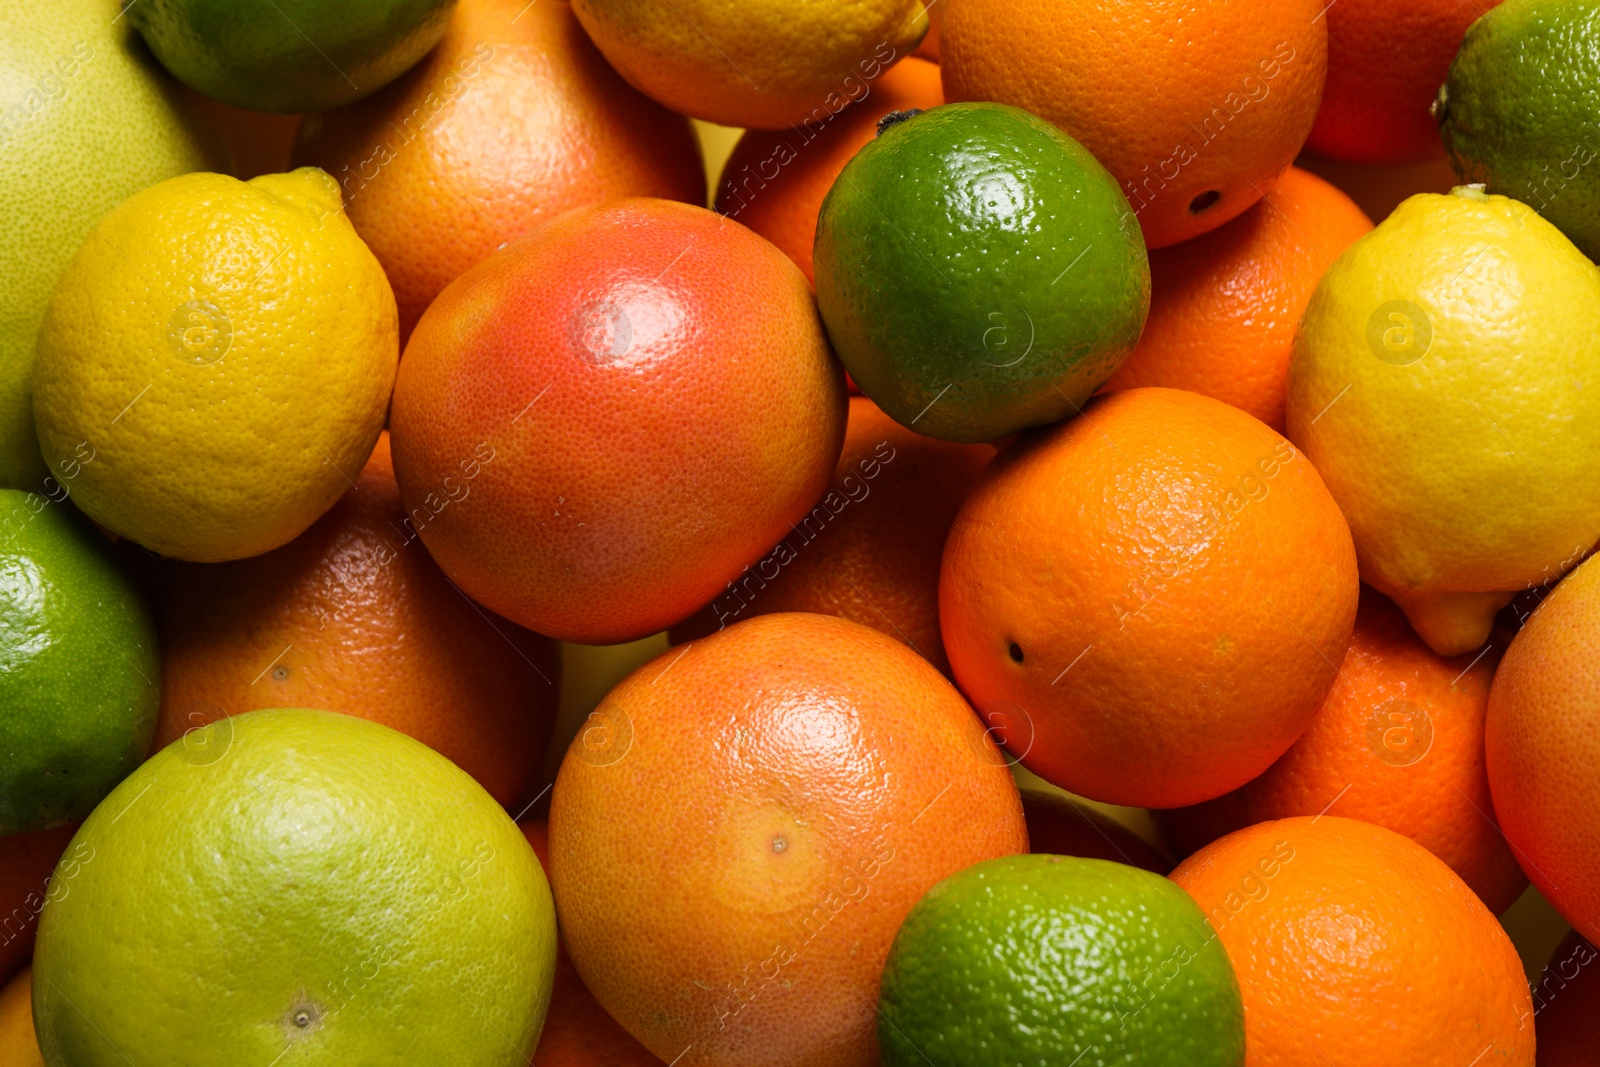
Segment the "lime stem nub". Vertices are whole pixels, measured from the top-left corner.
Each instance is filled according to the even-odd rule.
[[[877,123],[876,136],[882,136],[885,131],[922,113],[924,109],[913,109],[893,111],[883,116]]]

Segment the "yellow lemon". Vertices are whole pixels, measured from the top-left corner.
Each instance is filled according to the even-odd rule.
[[[107,216],[69,264],[46,308],[35,370],[34,411],[41,449],[52,471],[82,509],[103,526],[164,555],[208,563],[260,554],[292,540],[333,504],[357,476],[382,427],[398,361],[397,311],[383,269],[344,216],[336,180],[314,167],[242,182],[219,174],[195,173],[168,180],[136,194]]]
[[[930,27],[924,0],[575,0],[572,8],[600,50],[629,83],[673,110],[720,125],[778,129],[805,122],[824,123],[848,104],[871,94],[874,80],[891,64],[913,52]]]
[[[1552,225],[1523,203],[1466,186],[1445,195],[1415,195],[1338,259],[1317,288],[1297,334],[1288,386],[1288,432],[1321,474],[1352,527],[1362,579],[1397,601],[1423,639],[1442,655],[1460,654],[1485,642],[1495,613],[1520,591],[1556,582],[1600,537],[1600,271]]]

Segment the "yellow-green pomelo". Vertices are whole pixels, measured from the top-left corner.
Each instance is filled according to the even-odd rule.
[[[125,1067],[128,1063],[183,1067],[390,1067],[402,1063],[459,1067],[525,1067],[547,1009],[557,946],[553,904],[541,867],[518,827],[472,778],[420,743],[376,723],[321,711],[276,708],[221,720],[166,747],[122,783],[81,827],[68,854],[76,857],[72,871],[58,868],[42,915],[34,961],[34,1014],[41,1049],[49,1067]]]
[[[5,220],[0,242],[0,487],[36,489],[46,473],[35,438],[29,393],[35,341],[45,305],[61,271],[104,214],[141,188],[185,172],[220,164],[180,99],[178,86],[157,65],[119,14],[118,0],[52,0],[49,4],[10,2],[0,6],[0,217]]]
[[[399,358],[396,302],[383,270],[344,214],[336,180],[314,167],[242,181],[209,172],[169,179],[135,195],[106,217],[63,273],[50,300],[39,335],[33,399],[41,452],[53,467],[90,448],[95,456],[70,486],[74,501],[100,524],[158,553],[201,563],[254,556],[285,544],[307,528],[353,484],[382,428]]]
[[[1600,271],[1562,233],[1523,203],[1467,186],[1446,195],[1415,195],[1338,259],[1316,289],[1296,338],[1289,376],[1287,434],[1310,458],[1350,523],[1363,580],[1398,602],[1423,640],[1444,656],[1481,647],[1497,612],[1518,592],[1559,578],[1600,536]]]

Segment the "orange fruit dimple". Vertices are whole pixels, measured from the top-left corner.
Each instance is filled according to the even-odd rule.
[[[515,803],[531,783],[549,740],[557,702],[558,662],[553,642],[485,613],[453,587],[406,524],[385,433],[352,489],[304,535],[272,553],[224,564],[182,566],[175,570],[160,614],[163,692],[155,746],[161,747],[217,719],[266,707],[313,707],[369,719],[412,736],[452,760],[505,806]]]
[[[926,437],[898,425],[866,397],[851,397],[845,441],[832,486],[790,536],[740,576],[696,616],[671,632],[674,641],[691,640],[755,615],[798,611],[841,616],[900,639],[947,674],[949,668],[939,631],[938,608],[939,571],[946,535],[968,491],[994,454],[993,446],[957,444]]]
[[[1195,803],[1235,789],[1267,768],[1301,735],[1336,676],[1353,625],[1358,595],[1356,559],[1348,528],[1316,471],[1288,441],[1238,409],[1193,393],[1154,388],[1125,391],[1097,399],[1076,420],[1022,436],[991,463],[951,527],[941,574],[940,611],[945,647],[960,686],[1028,769],[1072,793],[1114,804],[1165,808]]]
[[[1499,822],[1533,883],[1563,917],[1592,942],[1600,941],[1600,566],[1592,557],[1563,579],[1533,613],[1512,642],[1496,673],[1488,705],[1486,743],[1488,777]]]
[[[607,696],[566,756],[553,792],[550,819],[551,872],[563,934],[573,961],[598,1000],[656,1055],[681,1067],[876,1067],[875,1002],[880,972],[901,920],[934,883],[982,859],[1027,851],[1027,837],[1018,793],[1004,760],[959,694],[934,668],[898,641],[844,619],[799,613],[761,616],[664,654],[631,675]]]
[[[660,1067],[661,1061],[641,1045],[608,1014],[585,985],[572,964],[563,942],[559,940],[549,1008],[530,1067]],[[544,821],[531,821],[519,824],[545,870],[549,869],[548,827]]]
[[[1242,216],[1207,234],[1151,253],[1152,303],[1145,329],[1134,350],[1103,392],[1151,385],[1186,389],[1219,399],[1250,413],[1280,433],[1284,430],[1288,367],[1296,328],[1318,282],[1345,248],[1374,227],[1371,221],[1344,192],[1308,172],[1292,167]]]
[[[1345,1067],[1457,1067],[1474,1063],[1534,1067],[1534,1018],[1528,988],[1516,950],[1495,918],[1464,883],[1436,857],[1407,838],[1365,822],[1324,815],[1261,823],[1223,838],[1187,859],[1170,876],[1198,902],[1227,951],[1244,997],[1247,1067],[1281,1067],[1329,1063]]]
[[[705,181],[703,163],[689,123],[624,83],[586,36],[566,0],[460,0],[443,40],[417,67],[386,88],[352,106],[307,116],[294,145],[296,165],[317,164],[339,180],[350,220],[384,267],[396,295],[403,344],[427,306],[449,282],[492,252],[568,209],[619,197],[646,195],[703,204]]]
[[[474,598],[518,623],[556,638],[595,644],[638,639],[681,621],[707,602],[802,519],[828,486],[845,432],[846,392],[804,275],[779,250],[741,225],[700,207],[636,198],[577,209],[476,266],[439,296],[414,333],[401,364],[391,415],[397,473],[412,523],[447,574]]]
[[[868,84],[866,97],[828,118],[825,124],[806,124],[777,131],[748,130],[743,133],[723,169],[716,198],[715,209],[743,223],[778,246],[813,280],[812,252],[821,203],[846,164],[860,148],[874,139],[879,119],[893,111],[932,108],[944,103],[938,65],[909,56]]]
[[[1322,0],[1071,0],[947,0],[941,31],[940,49],[945,95],[950,101],[991,100],[1022,107],[1055,123],[1079,141],[1116,176],[1139,219],[1148,247],[1158,248],[1197,236],[1243,213],[1294,160],[1313,124],[1326,71],[1327,39]]]
[[[1429,111],[1469,25],[1499,4],[1499,0],[1409,0],[1398,4],[1390,0],[1340,0],[1326,7],[1328,55],[1326,87],[1306,148],[1330,158],[1360,164],[1390,165],[1422,162],[1444,155],[1437,123]]]
[[[1484,759],[1484,720],[1494,662],[1490,656],[1444,658],[1433,652],[1413,633],[1400,610],[1375,591],[1363,588],[1354,634],[1338,676],[1307,732],[1267,771],[1237,791],[1196,807],[1161,813],[1161,825],[1168,841],[1183,855],[1227,833],[1258,822],[1294,816],[1328,814],[1372,822],[1409,837],[1443,859],[1496,914],[1511,906],[1528,882],[1494,820]]]

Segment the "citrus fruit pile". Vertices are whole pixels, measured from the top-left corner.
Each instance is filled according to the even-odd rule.
[[[1600,528],[1600,0],[14,0],[0,0],[0,1062],[0,1067],[1491,1067],[1600,1065]]]

